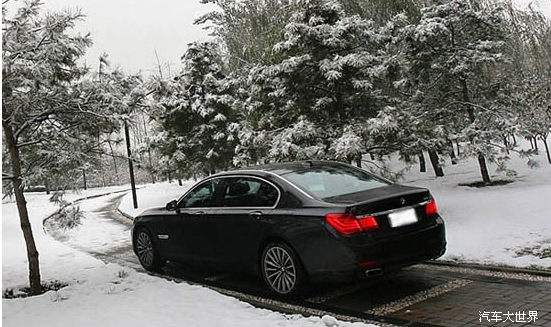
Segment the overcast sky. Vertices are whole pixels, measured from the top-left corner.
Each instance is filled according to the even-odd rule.
[[[42,0],[44,4],[43,9],[50,11],[56,11],[67,8],[80,8],[87,17],[78,24],[78,30],[85,32],[90,32],[94,44],[88,51],[84,59],[88,65],[96,67],[99,55],[104,52],[108,53],[112,65],[121,67],[127,72],[149,72],[157,67],[156,51],[163,66],[169,66],[173,73],[180,69],[180,58],[185,51],[188,43],[195,41],[208,39],[207,32],[200,26],[193,25],[193,21],[202,14],[214,10],[217,6],[200,4],[198,0]],[[551,0],[513,0],[523,6],[530,2],[536,2],[543,12],[551,19]],[[12,10],[21,5],[19,0],[10,0],[7,7]]]
[[[198,40],[208,40],[208,33],[199,26],[193,24],[194,20],[201,15],[217,8],[213,5],[200,4],[198,0],[42,0],[44,10],[51,11],[57,11],[68,8],[72,9],[80,8],[86,16],[85,20],[78,23],[77,29],[83,33],[90,32],[94,44],[87,52],[84,59],[89,66],[97,67],[99,55],[104,52],[108,54],[112,65],[121,67],[125,70],[131,72],[141,71],[146,72],[153,69],[157,66],[156,51],[162,64],[170,64],[173,70],[178,71],[180,66],[180,58],[185,51],[188,43]],[[21,6],[21,1],[15,0],[10,0],[8,4],[8,15],[13,14],[14,8]]]

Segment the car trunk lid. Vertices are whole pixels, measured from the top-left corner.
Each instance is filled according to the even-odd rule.
[[[323,201],[336,204],[342,204],[346,205],[346,211],[355,215],[357,219],[376,219],[378,226],[376,229],[367,231],[374,239],[391,236],[401,233],[423,228],[433,223],[432,215],[427,215],[427,203],[433,201],[428,189],[401,185],[397,184],[387,186],[355,193],[342,195],[323,199]]]

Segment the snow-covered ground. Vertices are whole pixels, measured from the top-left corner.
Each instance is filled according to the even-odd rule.
[[[72,250],[66,246],[54,240],[43,232],[43,227],[42,223],[44,219],[58,210],[57,206],[48,201],[49,197],[42,193],[25,193],[34,236],[42,265],[41,271],[43,280],[53,280],[79,279],[79,275],[73,276],[74,262],[79,262],[86,266],[88,261],[87,256],[77,251]],[[2,288],[13,287],[20,285],[28,284],[27,277],[26,249],[22,233],[19,224],[19,216],[14,202],[2,203]],[[77,192],[67,192],[63,199],[69,202],[85,197],[128,189],[128,186],[93,189]]]
[[[47,281],[60,280],[70,285],[57,291],[50,291],[37,297],[14,299],[2,299],[2,325],[9,327],[40,327],[131,326],[214,326],[234,326],[245,327],[260,326],[319,327],[334,326],[377,327],[360,323],[341,322],[329,316],[319,317],[305,317],[298,315],[290,315],[257,308],[231,297],[226,296],[204,287],[169,281],[114,264],[107,264],[77,249],[91,248],[98,252],[129,240],[129,232],[119,225],[110,223],[100,214],[90,214],[91,209],[105,207],[113,195],[88,201],[80,209],[87,215],[80,225],[66,234],[66,244],[59,243],[46,234],[42,228],[43,220],[57,209],[44,194],[26,194],[34,234],[40,254],[42,280]],[[19,225],[15,203],[2,203],[2,289],[11,288],[16,290],[27,284],[27,268],[25,248]],[[170,200],[179,196],[187,188],[169,184],[155,184],[139,190],[139,201],[144,205],[162,206]],[[96,189],[79,194],[68,194],[67,200],[110,191],[105,189]],[[132,212],[132,201],[129,194],[123,202]]]
[[[519,173],[512,183],[504,185],[479,188],[458,185],[481,180],[476,159],[468,160],[453,166],[448,162],[444,168],[447,176],[436,178],[428,161],[427,162],[428,173],[418,173],[418,166],[412,166],[403,183],[430,188],[437,201],[440,212],[446,223],[448,249],[442,259],[477,263],[551,269],[551,211],[550,207],[551,195],[551,164],[548,164],[544,152],[533,157],[539,164],[539,168],[528,168],[527,160],[512,153],[509,167]],[[494,173],[493,180],[506,180],[511,178]],[[536,256],[532,253],[537,253],[547,251],[546,255]],[[495,171],[495,165],[489,164],[490,172]]]
[[[56,239],[60,240],[64,243],[76,249],[82,249],[84,252],[104,254],[129,245],[129,227],[114,220],[110,211],[105,207],[107,202],[125,195],[125,193],[118,193],[110,195],[90,201],[84,201],[78,204],[79,209],[84,215],[85,219],[81,219],[80,225],[76,228],[65,230],[58,230],[54,227],[50,229],[55,234]]]

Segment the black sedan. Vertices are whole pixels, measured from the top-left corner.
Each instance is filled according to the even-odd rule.
[[[295,294],[306,280],[314,282],[347,281],[364,276],[379,275],[392,270],[442,256],[446,246],[444,223],[437,211],[436,204],[428,189],[399,185],[351,165],[328,161],[306,161],[259,166],[216,174],[199,182],[179,199],[168,203],[165,207],[148,210],[135,218],[133,229],[133,248],[141,263],[147,270],[159,270],[166,261],[200,261],[213,263],[219,267],[245,269],[258,272],[271,290],[282,295]]]

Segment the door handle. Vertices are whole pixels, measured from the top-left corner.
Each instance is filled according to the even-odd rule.
[[[262,214],[262,212],[258,211],[254,211],[249,213],[249,216],[253,217],[257,220],[259,220],[261,218]]]
[[[200,216],[204,215],[204,212],[202,211],[196,211],[198,212],[194,212],[195,217],[196,216]]]

